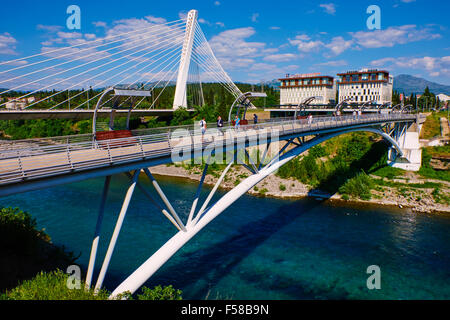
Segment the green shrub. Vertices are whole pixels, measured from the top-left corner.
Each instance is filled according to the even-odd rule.
[[[25,281],[17,287],[7,292],[2,298],[10,300],[106,300],[110,294],[105,290],[100,290],[97,295],[94,294],[94,290],[84,290],[83,285],[82,284],[81,289],[69,289],[67,283],[69,275],[60,270],[57,270],[49,273],[41,272],[33,279]]]
[[[315,158],[319,158],[327,156],[328,154],[325,148],[326,147],[324,147],[320,145],[316,145],[318,146],[315,146],[309,150],[309,155],[310,155]]]
[[[51,271],[59,268],[63,269],[74,263],[75,259],[72,253],[65,251],[64,247],[58,247],[51,243],[49,235],[42,230],[38,230],[36,220],[31,215],[16,208],[0,208],[0,292],[16,287],[21,281],[30,279],[36,275],[39,271]]]
[[[346,194],[350,196],[357,197],[364,200],[371,200],[371,190],[373,183],[369,176],[364,172],[363,172],[352,178],[348,180],[338,189],[341,194]]]
[[[50,241],[50,237],[42,230],[36,230],[37,224],[35,219],[31,217],[31,215],[26,212],[24,212],[17,208],[1,208],[0,213],[0,248],[2,252],[8,251],[9,252],[21,252],[27,254],[32,254],[35,250],[39,240]]]
[[[99,290],[96,294],[94,289],[86,290],[82,281],[80,284],[80,289],[70,289],[67,285],[69,279],[69,275],[58,269],[58,270],[47,273],[41,272],[31,280],[24,281],[14,289],[6,291],[7,292],[0,296],[0,300],[107,300],[112,293],[105,289]],[[137,300],[182,300],[182,290],[174,289],[171,285],[166,287],[157,286],[152,289],[142,286],[141,293],[136,295]],[[133,296],[127,292],[116,297],[117,300],[123,299],[134,300]]]
[[[142,288],[142,293],[137,295],[137,299],[140,300],[182,300],[182,291],[178,289],[174,289],[171,284],[170,286],[160,287],[162,286],[157,286],[152,289],[145,287]]]
[[[280,191],[285,191],[286,190],[286,186],[284,184],[280,184],[279,187]]]

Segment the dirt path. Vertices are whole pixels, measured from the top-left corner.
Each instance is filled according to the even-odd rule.
[[[443,117],[441,117],[440,120],[442,131],[442,137],[450,137],[450,131],[449,124],[447,118]]]

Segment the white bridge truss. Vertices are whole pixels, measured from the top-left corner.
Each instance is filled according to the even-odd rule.
[[[249,126],[240,132],[235,131],[231,149],[227,149],[231,154],[230,160],[205,200],[200,204],[199,197],[208,169],[208,159],[204,159],[206,163],[195,195],[193,195],[191,209],[187,212],[177,212],[151,173],[151,167],[144,167],[125,173],[131,181],[129,186],[95,286],[97,290],[101,288],[124,220],[131,200],[136,187],[145,194],[150,201],[169,221],[176,228],[176,233],[113,291],[110,298],[114,298],[126,291],[134,293],[168,261],[176,253],[199,232],[253,187],[288,162],[314,146],[342,134],[361,131],[374,133],[380,135],[392,146],[389,156],[391,161],[403,156],[403,152],[398,140],[415,120],[416,116],[410,115],[407,121],[407,115],[397,115],[404,120],[383,123],[376,125],[368,123],[357,126],[361,121],[365,122],[367,115],[357,120],[350,116],[345,121],[355,122],[353,126],[336,129],[313,131],[305,135],[293,132],[292,136],[277,132],[271,139],[267,139],[267,129],[263,140],[257,135],[261,133]],[[111,176],[106,176],[95,233],[92,245],[91,254],[86,281],[86,286],[90,287],[92,283],[92,277],[96,259],[96,255],[100,234],[100,229]],[[215,194],[233,164],[243,165],[251,175],[217,200]],[[140,175],[144,175],[150,180],[154,190],[160,199],[159,201],[137,181]],[[263,155],[258,159],[250,157],[250,148],[257,146]],[[172,150],[177,154],[187,149],[182,145],[178,145]],[[194,160],[195,155],[200,153],[193,153],[183,158],[185,160]],[[209,149],[202,141],[202,150]],[[179,217],[188,217],[185,221]],[[220,140],[214,143],[222,143]]]

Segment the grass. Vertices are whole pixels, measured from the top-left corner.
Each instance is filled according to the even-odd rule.
[[[373,184],[372,180],[365,172],[361,172],[356,176],[348,180],[339,188],[339,192],[343,195],[347,195],[355,198],[359,198],[363,200],[370,200],[372,196],[371,191]]]
[[[430,162],[432,157],[429,153],[427,149],[422,149],[422,166],[418,172],[422,177],[427,178],[441,180],[445,181],[450,182],[450,172],[448,171],[444,171],[436,170],[431,167]]]
[[[80,283],[80,288],[74,288],[70,289],[67,284],[70,280],[69,275],[58,269],[51,272],[41,272],[32,279],[24,281],[14,289],[6,291],[3,295],[0,295],[0,300],[107,300],[111,293],[107,289],[102,289],[95,293],[94,289],[84,290],[84,283]],[[146,287],[142,287],[141,292],[134,297],[128,292],[118,296],[114,299],[119,300],[125,298],[128,300],[182,300],[182,294],[181,290],[175,289],[170,285],[165,287],[157,286],[152,289]]]
[[[73,265],[76,259],[71,253],[65,252],[63,248],[58,247],[52,244],[49,235],[43,230],[37,229],[37,222],[30,214],[17,208],[0,208],[0,300],[107,300],[111,293],[105,290],[101,290],[96,294],[91,290],[86,290],[80,278],[80,289],[69,289],[68,284],[74,280],[61,270],[67,270],[68,265]],[[141,293],[134,296],[128,293],[124,294],[121,298],[144,300],[181,300],[181,291],[170,286],[164,287],[158,286],[152,289],[143,287]]]
[[[442,112],[440,113],[433,113],[427,117],[426,121],[423,125],[420,135],[421,140],[422,139],[431,139],[435,137],[437,137],[441,135],[441,131],[440,118],[441,117],[443,113]]]
[[[380,168],[370,173],[372,174],[382,178],[393,179],[397,177],[400,177],[404,175],[405,171],[401,169],[392,167],[390,166],[387,166]]]
[[[431,182],[417,183],[403,183],[391,181],[387,181],[383,179],[372,179],[373,183],[378,186],[397,188],[403,188],[410,187],[408,188],[429,189],[438,188],[442,187],[442,184],[438,183]]]
[[[427,153],[433,157],[444,156],[450,156],[450,144],[448,144],[443,146],[429,147],[425,148]]]

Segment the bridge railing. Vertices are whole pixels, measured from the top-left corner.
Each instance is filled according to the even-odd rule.
[[[203,140],[200,130],[191,125],[168,128],[157,128],[151,134],[139,135],[127,138],[99,141],[92,140],[70,143],[65,143],[42,146],[38,144],[28,148],[4,151],[0,151],[0,184],[9,183],[26,179],[31,179],[70,172],[96,168],[135,161],[141,161],[163,156],[170,156],[174,148],[180,147],[171,144],[171,133],[177,129],[185,129],[192,138],[192,149],[201,149],[212,142],[207,134]],[[249,139],[251,134],[257,135],[260,130],[276,129],[281,139],[289,135],[304,133],[309,133],[313,134],[321,130],[368,124],[379,124],[384,122],[401,121],[410,121],[415,120],[415,115],[404,114],[372,115],[328,117],[313,118],[311,122],[306,119],[277,121],[246,125],[236,129],[230,126],[223,128],[232,132],[237,136],[244,132]]]

